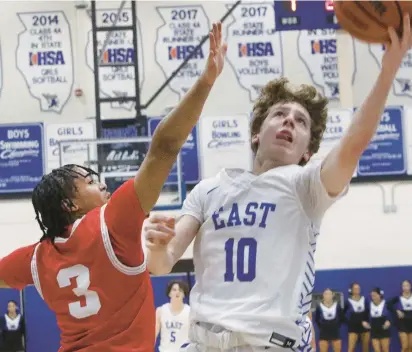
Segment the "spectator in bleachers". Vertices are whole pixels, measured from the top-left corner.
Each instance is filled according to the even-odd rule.
[[[2,339],[3,341],[2,347],[2,351],[7,352],[24,352],[24,345],[25,324],[23,316],[18,312],[18,307],[16,301],[10,300],[7,307],[7,313],[2,317],[1,322]]]
[[[368,320],[363,322],[363,324],[366,329],[370,329],[371,333],[372,345],[375,352],[389,352],[391,330],[390,329],[391,325],[390,318],[391,318],[389,309],[385,300],[383,297],[384,292],[379,288],[374,288],[371,293],[371,301],[367,308]]]
[[[323,293],[323,298],[321,303],[317,306],[315,314],[315,320],[319,328],[319,346],[320,352],[327,352],[329,349],[329,344],[331,344],[334,352],[341,352],[341,335],[340,330],[343,319],[343,312],[339,304],[335,302],[333,293],[331,289],[326,289]]]
[[[402,352],[412,352],[412,303],[411,282],[408,280],[404,280],[402,283],[402,291],[401,295],[394,298],[389,302],[388,307],[390,309],[394,319],[395,324],[398,330],[401,344]]]
[[[351,284],[349,291],[349,296],[345,303],[344,312],[345,318],[348,328],[348,352],[354,352],[359,339],[362,345],[362,352],[369,352],[369,341],[370,337],[369,330],[365,329],[362,323],[367,319],[367,300],[361,293],[361,286],[355,282]]]

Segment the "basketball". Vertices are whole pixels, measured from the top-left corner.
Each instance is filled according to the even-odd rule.
[[[336,16],[341,27],[355,38],[368,43],[386,43],[391,42],[388,33],[388,27],[392,26],[400,35],[402,34],[403,18],[405,13],[412,14],[412,1],[356,1],[338,0],[334,2]]]

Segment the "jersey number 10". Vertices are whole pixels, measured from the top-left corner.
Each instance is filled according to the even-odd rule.
[[[253,238],[241,238],[236,244],[234,238],[230,238],[225,242],[226,262],[226,271],[224,275],[224,282],[233,282],[235,277],[241,282],[250,282],[254,280],[256,276],[256,265],[257,245],[257,241]],[[236,262],[234,265],[234,257],[236,258]],[[234,267],[236,267],[236,274],[234,271]],[[236,248],[236,257],[234,254]]]

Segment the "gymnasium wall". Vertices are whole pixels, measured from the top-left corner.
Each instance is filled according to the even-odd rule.
[[[90,17],[86,9],[76,9],[73,2],[20,1],[16,2],[2,2],[0,6],[0,28],[4,34],[1,39],[1,74],[0,123],[38,122],[64,124],[83,121],[94,115],[94,87],[90,51]],[[225,69],[216,85],[204,110],[205,118],[246,114],[250,112],[256,91],[249,77],[260,75],[263,82],[284,75],[294,83],[317,83],[329,95],[333,95],[328,85],[323,82],[317,67],[322,67],[332,80],[336,81],[337,65],[332,56],[327,63],[307,59],[312,55],[299,45],[311,33],[286,32],[273,34],[272,9],[264,12],[256,9],[254,13],[237,11],[225,24],[229,38],[229,51]],[[392,208],[392,183],[384,184],[354,185],[347,196],[330,210],[325,218],[317,254],[318,269],[326,269],[402,265],[412,265],[407,249],[412,245],[409,235],[412,187],[402,182],[395,190],[396,213],[387,210]],[[171,58],[163,41],[170,35],[171,28],[179,28],[171,19],[183,27],[188,19],[196,13],[198,25],[193,27],[194,37],[204,35],[212,22],[224,16],[230,2],[172,2],[139,1],[137,15],[140,25],[140,51],[142,102],[146,102],[183,59],[187,52],[175,51]],[[12,234],[0,249],[1,257],[19,246],[29,244],[40,237],[30,202],[26,199],[16,200],[1,200],[0,205],[0,233]],[[346,51],[355,53],[350,64],[353,80],[352,95],[355,107],[360,104],[370,89],[379,70],[376,58],[381,54],[380,47],[370,47],[362,43],[349,41]],[[252,15],[268,17],[262,21],[265,27],[262,42],[271,42],[274,55],[270,64],[258,55],[259,49],[254,64],[259,68],[246,74],[245,63],[237,54],[239,41],[235,35]],[[159,116],[168,108],[175,105],[183,95],[181,87],[190,86],[194,76],[203,66],[204,58],[193,59],[192,70],[185,70],[186,78],[179,77],[166,88],[146,111],[149,116]],[[29,52],[37,51],[52,51],[60,48],[64,56],[64,63],[48,74],[51,81],[59,80],[66,83],[42,83],[29,88],[27,84],[45,73],[39,65],[34,65]],[[405,80],[410,72],[409,55],[406,59],[387,105],[410,106],[412,96],[406,88]],[[100,25],[109,24],[120,2],[99,2]],[[104,118],[115,118],[131,116],[133,107],[117,107],[103,109]],[[121,71],[112,82],[117,89],[125,89],[130,96],[130,82],[126,79],[129,72]],[[322,50],[334,54],[336,47],[330,41]],[[47,92],[56,92],[58,104],[50,107],[52,99]],[[59,19],[59,30],[50,30],[57,14]],[[120,17],[125,24],[131,22],[127,11]],[[339,108],[339,100],[331,99],[330,108]],[[82,97],[74,96],[77,89],[82,89]],[[126,50],[129,46],[127,37],[123,37]],[[204,44],[203,53],[207,52],[208,43]],[[185,256],[191,257],[190,249]],[[404,129],[412,132],[412,127]]]

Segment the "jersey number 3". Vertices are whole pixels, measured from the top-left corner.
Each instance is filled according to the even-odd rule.
[[[224,282],[233,282],[235,277],[241,282],[250,282],[254,280],[256,276],[256,267],[257,245],[255,238],[241,238],[237,243],[236,256],[235,253],[235,239],[230,238],[225,242],[226,262],[226,271],[224,275]],[[236,264],[234,264],[234,256],[236,259]],[[236,273],[235,275],[234,268],[236,266]]]
[[[68,304],[70,315],[78,319],[82,319],[97,314],[101,307],[101,303],[98,294],[94,291],[89,290],[90,282],[90,273],[88,268],[83,265],[80,264],[60,270],[57,276],[57,280],[60,288],[63,288],[71,286],[71,279],[75,279],[76,287],[72,290],[75,295],[82,298],[86,303],[82,305],[80,300]]]

